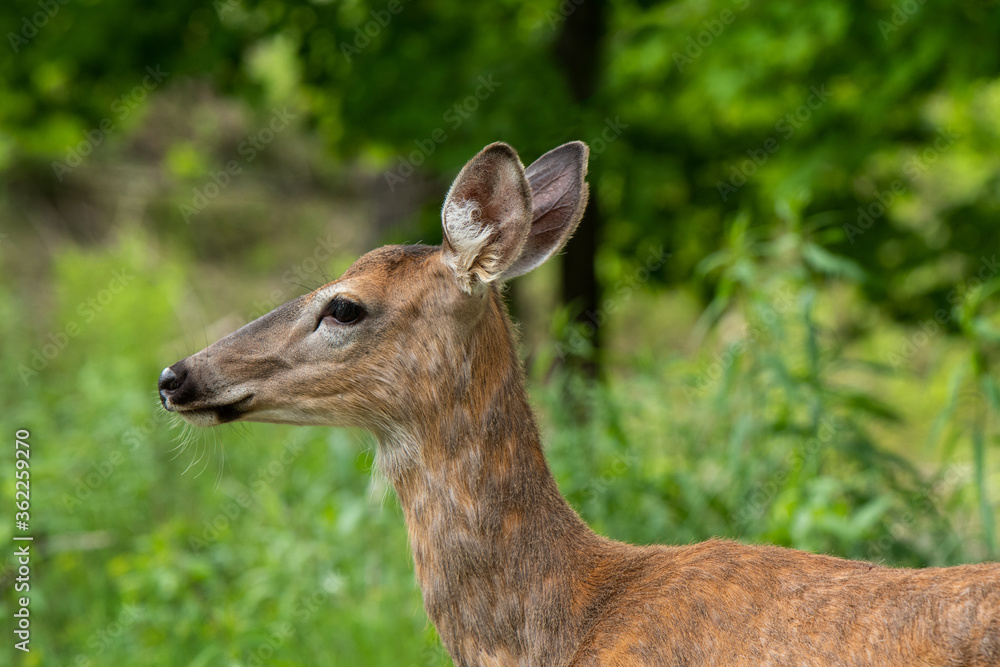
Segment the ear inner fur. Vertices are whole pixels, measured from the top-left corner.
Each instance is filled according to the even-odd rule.
[[[569,240],[582,218],[588,198],[588,188],[585,179],[587,169],[588,147],[581,142],[571,142],[548,152],[527,168],[526,173],[532,192],[532,219],[531,228],[520,256],[503,274],[505,280],[525,274],[543,263],[562,248]]]
[[[464,167],[451,187],[442,210],[442,223],[444,235],[443,260],[454,272],[460,287],[469,294],[478,286],[487,285],[497,279],[520,256],[530,228],[531,214],[531,194],[522,165],[515,151],[505,143],[495,143],[485,148]]]

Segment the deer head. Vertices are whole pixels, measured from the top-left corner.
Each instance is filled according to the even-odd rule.
[[[498,289],[505,281],[534,269],[564,246],[582,217],[588,193],[585,178],[588,149],[584,143],[574,142],[553,149],[525,170],[513,148],[501,142],[487,146],[464,167],[449,190],[442,212],[444,238],[441,246],[385,246],[360,257],[339,279],[283,305],[215,343],[163,370],[158,382],[162,407],[201,427],[237,421],[362,427],[375,433],[382,445],[414,441],[420,420],[440,409],[457,393],[475,391],[471,368],[495,365],[488,355],[510,356],[509,327]]]

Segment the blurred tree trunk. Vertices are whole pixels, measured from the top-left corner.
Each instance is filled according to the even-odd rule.
[[[564,5],[570,8],[554,46],[556,60],[563,72],[573,96],[582,111],[589,106],[600,77],[601,49],[606,29],[606,2],[602,0],[564,0]],[[595,257],[603,225],[596,193],[592,187],[584,218],[562,257],[562,298],[564,303],[575,303],[580,308],[577,323],[592,323],[587,314],[596,312],[601,295],[595,272]],[[585,330],[592,333],[590,339],[595,355],[589,358],[569,353],[565,359],[568,364],[579,366],[590,376],[596,376],[596,357],[600,347],[601,332],[597,326],[586,326]]]

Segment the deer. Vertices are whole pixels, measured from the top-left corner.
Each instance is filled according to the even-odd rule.
[[[162,371],[157,384],[162,407],[194,425],[211,426],[239,421],[363,428],[377,439],[375,468],[391,483],[401,505],[424,608],[456,665],[573,667],[653,665],[774,666],[1000,666],[1000,564],[971,564],[940,568],[903,569],[772,546],[718,539],[682,546],[625,544],[595,534],[562,496],[545,458],[503,292],[506,282],[532,270],[560,251],[578,226],[589,198],[586,177],[589,149],[582,141],[555,147],[525,169],[513,147],[501,142],[485,147],[462,168],[443,201],[441,246],[392,244],[362,255],[340,278],[291,301]]]

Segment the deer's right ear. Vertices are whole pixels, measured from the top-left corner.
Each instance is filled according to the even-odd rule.
[[[454,271],[460,287],[468,293],[497,279],[520,257],[531,225],[531,194],[523,167],[514,149],[504,143],[494,143],[485,148],[466,164],[451,187],[442,211],[444,237],[442,258]]]
[[[585,180],[589,150],[584,142],[574,141],[555,148],[538,159],[527,168],[526,175],[532,192],[533,208],[531,228],[521,255],[504,273],[503,280],[525,274],[543,263],[565,245],[577,227],[584,213],[588,197],[588,187]]]

